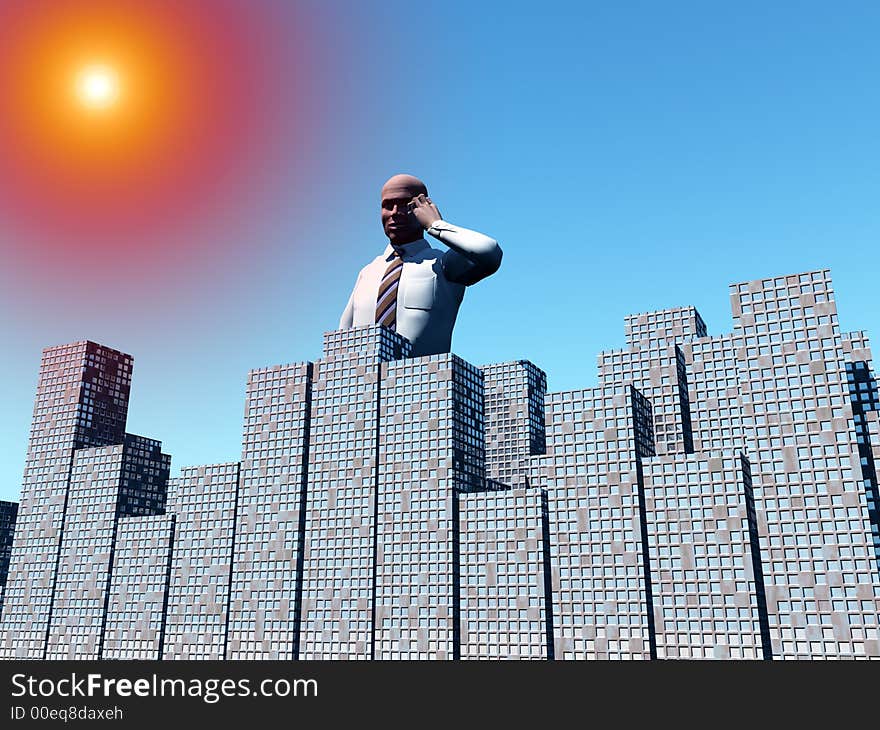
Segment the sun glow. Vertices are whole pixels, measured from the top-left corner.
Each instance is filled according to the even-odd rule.
[[[218,213],[230,216],[244,207],[254,179],[279,163],[273,150],[287,150],[288,122],[301,123],[292,106],[278,115],[275,100],[292,98],[292,90],[278,98],[276,85],[268,83],[277,67],[272,58],[288,59],[288,40],[259,13],[252,13],[238,0],[213,0],[208,14],[203,0],[35,0],[0,2],[0,250],[15,239],[15,254],[41,268],[49,259],[78,267],[100,261],[99,269],[137,261],[167,261],[158,254],[182,258],[198,247],[211,245],[212,236],[159,235],[197,225],[214,226]],[[59,276],[69,273],[59,264]]]
[[[75,89],[77,98],[82,105],[91,109],[105,109],[114,105],[118,100],[120,92],[119,76],[114,69],[106,65],[94,64],[81,69],[76,76]]]

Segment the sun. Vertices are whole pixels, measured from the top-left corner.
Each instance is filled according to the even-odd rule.
[[[99,110],[106,109],[115,105],[119,99],[120,93],[120,86],[119,75],[113,67],[105,64],[90,64],[80,69],[75,76],[75,94],[78,101],[81,105],[89,109]]]

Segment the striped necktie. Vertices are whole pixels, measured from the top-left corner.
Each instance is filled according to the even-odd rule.
[[[388,266],[381,282],[377,298],[375,321],[396,332],[397,293],[403,266],[403,261],[395,250],[394,258]]]

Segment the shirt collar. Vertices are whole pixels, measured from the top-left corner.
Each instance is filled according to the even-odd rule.
[[[423,250],[430,247],[425,238],[421,238],[415,241],[395,247],[390,244],[387,245],[383,255],[386,261],[390,261],[394,256],[396,250],[400,252],[401,259],[405,260],[411,258]]]

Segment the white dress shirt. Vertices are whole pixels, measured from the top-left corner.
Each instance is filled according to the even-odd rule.
[[[401,246],[388,245],[384,252],[361,270],[347,305],[340,320],[339,329],[375,324],[377,297],[381,281],[397,250],[404,264],[397,292],[396,331],[412,342],[414,357],[450,351],[452,332],[466,287],[494,273],[500,264],[502,252],[496,240],[482,234],[439,220],[428,229],[428,233],[450,247],[446,252],[431,247],[424,238]]]

